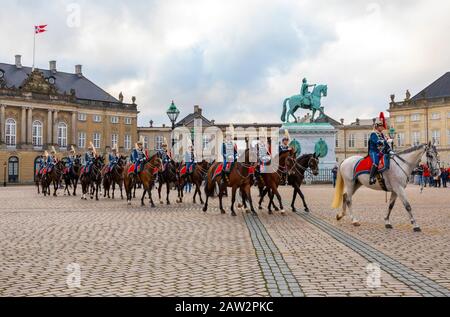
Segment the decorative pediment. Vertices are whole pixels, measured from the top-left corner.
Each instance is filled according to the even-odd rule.
[[[26,92],[30,92],[48,95],[57,95],[58,93],[55,86],[49,83],[44,76],[43,73],[36,69],[35,69],[21,85],[21,90]]]

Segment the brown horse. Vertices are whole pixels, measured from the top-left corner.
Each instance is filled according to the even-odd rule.
[[[72,167],[64,170],[63,178],[65,183],[64,194],[67,192],[68,196],[71,196],[70,192],[69,187],[73,187],[73,196],[76,196],[76,191],[80,175],[81,167],[81,156],[77,155],[74,160]],[[66,166],[69,158],[63,158],[62,161],[63,161]]]
[[[104,193],[104,197],[109,196],[107,197],[111,199],[110,192],[112,186],[112,199],[115,199],[115,189],[116,183],[119,187],[122,201],[124,199],[123,194],[123,190],[124,176],[123,176],[126,163],[126,157],[122,156],[118,160],[118,164],[114,165],[111,171],[109,171],[109,166],[105,166],[102,170],[103,187]]]
[[[208,171],[205,187],[206,200],[203,211],[207,213],[209,199],[214,193],[215,188],[217,183],[219,186],[219,202],[221,213],[225,215],[225,211],[223,207],[222,199],[225,194],[228,187],[232,187],[232,197],[231,212],[232,216],[237,216],[234,209],[234,205],[236,200],[236,195],[238,188],[242,194],[243,198],[249,202],[252,214],[256,214],[251,197],[251,188],[253,184],[254,170],[254,164],[235,162],[232,166],[228,176],[225,177],[224,173],[218,175],[214,178],[214,173],[219,165],[223,163],[214,163]],[[246,153],[246,162],[248,162],[249,152],[247,148]]]
[[[41,179],[42,189],[43,194],[44,192],[44,196],[50,195],[51,193],[50,185],[53,183],[54,192],[53,195],[55,198],[57,195],[57,191],[59,186],[61,182],[62,177],[64,168],[64,163],[61,161],[57,161],[50,172],[45,172]]]
[[[83,193],[81,199],[87,200],[86,196],[89,192],[92,200],[94,197],[94,193],[97,201],[99,200],[98,195],[99,188],[101,185],[101,171],[104,165],[104,157],[100,156],[95,157],[90,170],[89,173],[84,172],[80,177],[80,181],[82,186],[82,191]]]
[[[183,191],[185,187],[188,182],[195,185],[195,189],[193,199],[193,203],[196,204],[196,198],[198,194],[201,204],[205,204],[202,198],[201,187],[207,175],[210,164],[204,159],[201,163],[196,163],[191,174],[186,174],[182,176],[179,176],[179,181],[178,185],[179,191],[178,198],[179,196],[179,203],[182,203],[183,195]],[[178,169],[181,170],[185,165]]]
[[[291,206],[293,212],[297,212],[295,205],[295,201],[298,194],[301,198],[306,212],[310,212],[309,208],[306,203],[305,198],[300,188],[304,180],[305,172],[311,170],[312,174],[316,177],[319,173],[319,157],[315,154],[306,154],[298,158],[288,157],[286,160],[286,165],[288,176],[288,182],[294,189],[293,198]]]
[[[171,203],[169,199],[171,184],[175,184],[177,188],[179,194],[178,173],[176,164],[174,161],[170,160],[166,165],[163,171],[159,172],[158,175],[158,196],[160,201],[160,205],[164,203],[162,199],[161,193],[164,183],[166,186],[166,201],[167,205],[170,205]]]
[[[279,193],[278,188],[284,175],[282,175],[286,173],[286,164],[287,158],[292,158],[294,154],[292,150],[291,151],[282,153],[282,154],[275,158],[279,162],[277,171],[270,173],[262,173],[257,177],[257,181],[258,187],[260,191],[259,210],[262,210],[262,205],[265,195],[269,194],[270,201],[268,207],[269,214],[273,214],[272,209],[272,205],[276,211],[281,210],[282,213],[284,213],[284,209],[281,196]],[[276,207],[273,200],[275,195],[279,202],[279,208]]]
[[[152,198],[151,190],[157,177],[158,172],[160,172],[162,168],[162,161],[156,153],[148,160],[144,161],[144,168],[136,176],[133,172],[129,173],[130,168],[134,163],[127,164],[125,168],[123,173],[124,179],[124,183],[127,196],[127,201],[128,205],[131,205],[132,196],[132,192],[138,180],[142,183],[144,190],[141,200],[141,205],[145,206],[144,200],[148,191],[150,198],[150,203],[152,208],[156,207]]]

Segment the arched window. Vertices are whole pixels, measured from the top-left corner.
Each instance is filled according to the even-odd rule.
[[[63,123],[65,122],[60,122],[58,126],[58,146],[62,148],[66,148],[67,146],[67,124]]]
[[[8,161],[8,182],[11,183],[18,183],[19,179],[19,160],[17,157],[13,156],[14,157],[10,157]]]
[[[16,146],[16,122],[14,119],[10,118],[6,120],[5,130],[6,144],[8,146]]]
[[[33,146],[37,147],[41,147],[43,144],[43,126],[42,122],[38,121],[34,121],[32,127],[32,138]]]

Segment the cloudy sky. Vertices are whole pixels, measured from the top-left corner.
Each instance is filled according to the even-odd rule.
[[[23,64],[32,65],[33,24],[48,24],[49,32],[39,35],[37,45],[37,67],[46,68],[49,60],[58,60],[58,70],[72,72],[75,64],[83,64],[85,76],[97,83],[114,96],[123,91],[127,102],[135,94],[139,105],[141,125],[147,125],[151,118],[158,124],[167,123],[165,111],[173,98],[184,114],[191,112],[194,104],[202,105],[206,116],[219,122],[278,122],[284,98],[298,93],[301,78],[307,77],[311,83],[329,84],[328,96],[323,102],[327,113],[336,119],[371,118],[388,107],[390,93],[395,93],[398,99],[403,99],[407,88],[413,95],[450,69],[450,0],[380,0],[376,1],[354,0],[303,1],[299,0],[128,0],[67,1],[63,0],[11,0],[2,1],[0,15],[1,62],[13,62],[13,54],[23,54]]]

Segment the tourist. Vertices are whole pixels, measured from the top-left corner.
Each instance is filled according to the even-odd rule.
[[[442,186],[443,188],[447,188],[447,183],[449,176],[449,169],[443,168],[442,168],[441,172]]]
[[[429,184],[431,188],[431,181],[430,179],[431,173],[427,165],[425,163],[423,166],[423,172],[424,186],[425,188]]]
[[[333,180],[333,188],[337,187],[336,186],[336,183],[338,171],[338,165],[336,164],[332,170]]]

